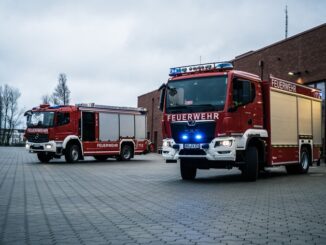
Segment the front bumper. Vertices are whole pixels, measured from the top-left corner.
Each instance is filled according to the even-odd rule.
[[[214,139],[209,143],[200,143],[199,148],[195,149],[186,149],[185,144],[181,143],[177,143],[172,139],[163,139],[162,156],[167,160],[177,160],[181,158],[187,158],[192,159],[197,158],[206,159],[210,161],[219,161],[234,162],[236,159],[236,139],[233,137],[219,137]],[[222,145],[221,142],[227,142],[227,141],[232,143],[229,145]]]
[[[62,142],[55,141],[51,141],[43,143],[39,143],[29,142],[27,140],[26,144],[26,148],[29,152],[33,153],[34,152],[51,152],[56,153],[61,152],[62,146]]]

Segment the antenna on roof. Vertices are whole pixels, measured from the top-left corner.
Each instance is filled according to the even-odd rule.
[[[287,6],[286,4],[285,11],[285,40],[288,36],[288,13]]]

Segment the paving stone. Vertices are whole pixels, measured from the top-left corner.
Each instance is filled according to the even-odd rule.
[[[155,154],[140,156],[129,162],[117,162],[113,160],[98,163],[88,156],[85,161],[70,165],[61,160],[54,160],[47,164],[38,163],[36,156],[28,153],[22,148],[11,148],[0,147],[0,244],[182,244],[326,244],[326,210],[323,206],[326,201],[326,166],[310,168],[310,175],[302,175],[288,176],[283,168],[274,169],[254,183],[242,182],[239,170],[213,170],[209,171],[199,170],[197,179],[193,181],[181,181],[178,164],[165,164],[162,158]]]

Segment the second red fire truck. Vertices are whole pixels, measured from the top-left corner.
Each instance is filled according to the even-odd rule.
[[[67,162],[76,162],[86,156],[92,156],[96,159],[102,161],[110,157],[114,157],[118,160],[129,160],[136,154],[142,154],[146,153],[151,149],[151,145],[150,141],[146,139],[146,109],[141,108],[119,107],[107,106],[91,104],[81,104],[74,106],[52,106],[45,104],[24,113],[27,118],[27,127],[25,135],[27,141],[26,148],[32,153],[36,153],[40,162],[48,162],[54,158],[60,158],[63,154]]]
[[[320,157],[321,137],[321,102],[320,91],[309,87],[276,78],[271,76],[269,81],[263,81],[256,75],[245,72],[234,70],[231,63],[211,63],[198,65],[171,68],[169,81],[161,86],[160,108],[163,112],[162,128],[163,132],[163,141],[162,154],[167,162],[175,162],[179,159],[182,179],[195,179],[197,169],[222,168],[238,167],[246,178],[252,181],[256,180],[259,171],[265,167],[284,165],[289,173],[306,173],[313,161],[318,161]]]

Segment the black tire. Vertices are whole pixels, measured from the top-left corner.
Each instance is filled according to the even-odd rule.
[[[133,153],[132,151],[132,147],[129,145],[126,144],[122,146],[121,152],[119,157],[117,157],[117,160],[122,161],[129,161],[131,158]]]
[[[80,159],[80,154],[81,154],[79,145],[75,144],[72,144],[68,145],[65,151],[65,158],[66,162],[70,163],[74,163],[79,161],[78,160]]]
[[[37,156],[40,162],[44,163],[48,163],[53,157],[52,154],[51,154],[47,152],[41,152],[37,153]]]
[[[257,148],[253,146],[249,146],[246,151],[245,160],[245,165],[242,172],[245,179],[249,181],[256,181],[258,177],[259,168],[258,159],[258,153]]]
[[[107,155],[98,155],[96,156],[92,156],[98,161],[106,161],[108,157]]]
[[[197,170],[197,168],[192,166],[189,166],[189,162],[185,159],[181,159],[180,162],[180,170],[181,176],[183,180],[191,180],[195,179]]]
[[[291,165],[287,165],[286,168],[288,174],[303,174],[307,173],[312,162],[311,163],[311,158],[310,153],[306,147],[302,147],[301,149],[300,156],[300,162],[299,164]]]
[[[309,167],[312,163],[311,157],[310,153],[306,147],[304,147],[301,149],[300,166],[299,164],[300,168],[299,166],[300,170],[301,171],[299,172],[304,174],[308,172],[309,171]]]

